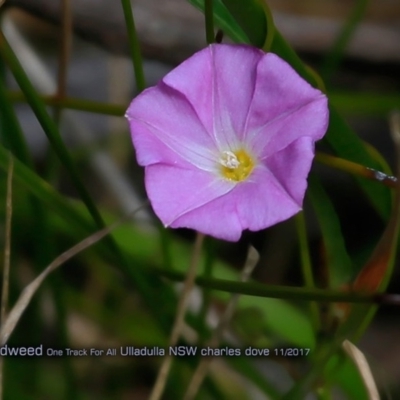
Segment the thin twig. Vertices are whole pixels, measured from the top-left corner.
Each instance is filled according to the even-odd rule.
[[[197,233],[196,240],[194,246],[192,257],[178,304],[177,311],[169,342],[169,346],[175,346],[179,339],[180,334],[184,321],[185,314],[190,294],[195,283],[196,271],[200,258],[202,245],[204,240],[204,234],[200,233]],[[164,359],[160,369],[154,386],[150,396],[148,400],[159,400],[163,394],[164,390],[172,363],[172,356],[168,353]]]
[[[11,153],[9,156],[9,165],[7,177],[7,186],[6,209],[5,239],[4,252],[3,279],[2,291],[1,306],[1,325],[3,326],[6,316],[8,306],[9,288],[10,263],[11,247],[11,233],[12,211],[12,182],[14,162]],[[3,357],[0,357],[0,400],[3,399],[3,367],[4,369]]]
[[[223,334],[231,319],[239,301],[240,294],[234,294],[229,301],[225,311],[219,322],[219,323],[207,345],[214,348],[218,346],[221,340]],[[192,400],[196,395],[201,384],[205,377],[210,365],[214,358],[212,357],[208,357],[202,359],[192,377],[183,400]],[[258,262],[259,258],[258,252],[253,247],[249,247],[248,253],[246,261],[240,277],[240,282],[246,282],[249,278]]]

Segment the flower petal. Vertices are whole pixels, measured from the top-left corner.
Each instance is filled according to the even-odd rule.
[[[178,164],[182,161],[184,165],[191,164],[201,169],[211,171],[215,169],[217,151],[212,140],[204,129],[191,105],[181,93],[165,85],[161,82],[157,87],[148,89],[135,98],[129,107],[126,115],[129,121],[134,145],[137,153],[138,163],[144,166],[161,162],[168,164]]]
[[[248,229],[252,231],[256,231],[266,228],[289,218],[301,210],[301,203],[296,202],[270,171],[265,166],[258,166],[253,172],[249,180],[243,182],[234,189],[229,195],[229,201],[236,203],[237,211],[243,229]]]
[[[301,206],[307,186],[307,177],[310,170],[314,154],[314,143],[311,137],[304,137],[297,140],[279,152],[266,159],[264,162],[275,178],[279,181],[282,186],[295,202]]]
[[[173,223],[170,227],[186,227],[196,229],[202,232],[224,240],[235,241],[240,239],[241,233],[245,228],[254,231],[266,228],[289,218],[301,210],[302,198],[298,203],[280,183],[274,175],[264,166],[259,166],[254,171],[249,180],[239,183],[228,193],[184,214]]]
[[[299,138],[304,137],[308,137],[313,141],[320,139],[325,134],[328,123],[328,111],[326,98],[321,96],[317,99],[301,106],[297,109],[282,115],[253,133],[251,138],[249,137],[250,148],[259,159],[261,160],[280,151]]]
[[[321,139],[327,130],[328,118],[327,99],[320,91],[312,87],[309,83],[302,79],[292,67],[273,53],[267,53],[257,66],[257,82],[247,121],[245,141],[252,143],[252,148],[267,149],[268,154],[281,150],[293,141],[302,136],[309,136],[316,140]]]
[[[327,97],[307,83],[284,61],[274,54],[267,54],[249,46],[216,45],[199,52],[172,71],[155,88],[146,90],[133,101],[127,112],[139,163],[145,166],[146,189],[154,210],[166,226],[192,228],[225,240],[239,240],[243,229],[261,230],[290,217],[301,209],[314,152],[314,142],[324,136],[328,122]],[[249,168],[249,175],[232,175],[237,181],[231,181],[223,178],[230,176],[221,166],[232,169],[239,168],[241,162],[241,168]],[[234,157],[237,163],[223,164],[226,153]]]
[[[154,210],[165,226],[180,227],[186,226],[177,224],[175,221],[185,214],[200,207],[229,192],[233,189],[234,183],[219,178],[213,174],[196,169],[183,169],[173,166],[157,164],[146,167],[145,174],[145,179],[146,189]]]
[[[231,193],[221,196],[210,202],[205,204],[198,208],[184,214],[173,223],[170,226],[174,228],[183,227],[195,229],[200,232],[213,236],[213,237],[229,241],[238,241],[241,236],[243,228],[237,213],[235,204],[229,200],[230,194]]]
[[[200,119],[208,132],[212,133],[220,149],[234,148],[242,135],[250,106],[256,81],[256,68],[259,61],[264,57],[264,53],[257,49],[249,46],[229,45],[212,45],[197,53],[172,71],[163,79],[164,83],[184,94],[194,107]]]

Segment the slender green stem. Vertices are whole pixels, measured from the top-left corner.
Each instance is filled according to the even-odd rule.
[[[400,108],[400,96],[395,93],[378,93],[370,92],[356,93],[340,91],[329,91],[329,98],[332,104],[343,113],[350,115],[372,115],[386,117],[391,110]],[[123,116],[128,106],[119,104],[112,104],[90,100],[70,97],[61,98],[51,95],[49,96],[40,96],[40,99],[47,105],[78,110],[116,116]],[[26,99],[23,93],[15,91],[7,91],[7,97],[13,102],[25,102]],[[309,69],[309,74],[313,73],[316,81],[321,78],[314,72]],[[322,80],[317,86],[323,88]]]
[[[0,96],[1,112],[0,110],[2,129],[2,133],[7,145],[18,159],[28,166],[33,168],[33,161],[32,159],[22,131],[12,106],[8,100],[2,77],[0,79]]]
[[[395,188],[396,184],[397,178],[379,171],[369,168],[357,163],[337,157],[326,154],[325,153],[317,152],[314,160],[329,166],[352,174],[358,176],[381,183],[391,188]]]
[[[275,24],[273,18],[272,13],[269,7],[266,2],[262,1],[260,4],[263,8],[266,20],[267,32],[267,33],[264,44],[263,44],[262,48],[265,52],[269,52],[271,49],[272,44],[275,36],[275,30],[276,32]]]
[[[235,281],[215,278],[208,279],[201,276],[196,278],[195,282],[200,287],[206,287],[214,290],[259,297],[276,298],[299,301],[341,302],[344,303],[364,303],[369,304],[378,302],[383,303],[400,305],[400,295],[393,295],[377,296],[373,294],[358,292],[346,292],[338,290],[298,287],[294,287],[275,285],[269,285],[253,282],[246,282],[246,283]],[[165,277],[171,280],[179,282],[185,280],[185,275],[177,271],[168,271],[154,267],[153,271],[156,275]]]
[[[307,237],[307,233],[306,229],[305,220],[303,212],[301,212],[296,215],[295,219],[297,232],[299,240],[300,254],[302,270],[303,278],[306,288],[314,289],[315,285],[312,268]],[[318,332],[320,328],[320,322],[318,306],[315,302],[310,302],[310,312],[313,325],[315,332]]]
[[[333,45],[331,50],[328,55],[325,59],[322,66],[321,71],[323,77],[326,81],[330,79],[332,75],[339,65],[343,57],[344,52],[352,36],[365,13],[370,0],[358,0],[350,14],[342,29],[340,33],[337,37]]]
[[[128,33],[129,45],[131,57],[133,64],[135,73],[136,85],[139,92],[143,91],[146,87],[142,59],[139,42],[136,29],[130,0],[121,0],[123,10],[127,29]]]
[[[93,218],[99,228],[104,227],[104,222],[85,186],[82,182],[77,168],[73,162],[65,145],[62,140],[56,125],[47,112],[45,106],[41,101],[14,53],[1,30],[0,31],[0,52],[6,61],[14,76],[25,95],[27,99],[49,140],[54,150],[62,163],[68,172],[71,179],[79,194]]]
[[[68,70],[68,64],[70,57],[72,41],[72,21],[71,0],[62,0],[62,25],[61,27],[62,31],[58,65],[57,93],[58,98],[63,98],[66,94],[66,89]]]
[[[171,240],[169,236],[168,232],[163,226],[159,226],[159,230],[158,228],[159,233],[161,248],[162,253],[163,257],[163,263],[165,268],[169,270],[172,270],[173,263],[171,251]]]
[[[206,39],[208,44],[210,44],[214,43],[215,39],[214,32],[214,26],[213,5],[213,0],[204,0],[204,5],[205,23]]]
[[[400,96],[398,92],[379,93],[369,92],[361,92],[339,91],[333,90],[329,92],[329,99],[334,106],[342,113],[346,115],[362,115],[386,117],[391,110],[395,109],[400,109]]]
[[[121,105],[111,104],[89,100],[77,98],[69,97],[60,98],[56,96],[39,96],[40,100],[46,104],[46,105],[72,109],[76,110],[115,116],[123,116],[126,110],[126,105]],[[13,102],[26,102],[26,98],[22,92],[9,91],[7,94],[8,99]]]
[[[212,279],[213,266],[215,259],[215,241],[211,238],[206,238],[206,246],[205,246],[207,250],[206,255],[204,266],[203,277],[207,279]],[[207,314],[211,300],[211,295],[212,289],[205,287],[203,289],[203,299],[202,304],[199,315],[200,320],[203,326],[203,331],[206,332],[207,322],[206,320]],[[203,342],[206,339],[202,337]]]

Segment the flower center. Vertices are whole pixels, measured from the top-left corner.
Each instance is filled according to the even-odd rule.
[[[234,152],[230,151],[223,151],[219,160],[221,167],[221,172],[223,177],[229,180],[236,181],[242,181],[246,179],[251,173],[254,167],[254,162],[251,156],[243,149],[240,149]]]

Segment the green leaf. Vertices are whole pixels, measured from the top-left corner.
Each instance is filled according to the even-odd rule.
[[[333,45],[323,62],[321,73],[325,80],[329,80],[340,64],[341,60],[343,59],[344,53],[356,29],[361,22],[364,16],[370,0],[357,0],[345,22],[340,32],[337,36]]]
[[[395,92],[384,93],[382,92],[366,92],[366,91],[354,93],[354,92],[339,90],[333,90],[329,92],[329,98],[336,109],[348,115],[373,116],[377,116],[385,118],[394,109],[400,109],[400,95]]]
[[[236,42],[241,43],[245,43],[250,44],[251,42],[249,38],[227,9],[223,3],[219,0],[214,0],[213,3],[214,18],[215,24],[221,28],[224,32]],[[190,3],[199,9],[204,12],[204,0],[188,0]]]
[[[248,296],[244,296],[240,302],[241,306],[246,307],[259,307],[270,331],[274,332],[277,335],[283,340],[295,346],[307,348],[315,348],[315,337],[311,322],[301,310],[288,302],[277,299],[262,299]],[[296,329],[292,329],[295,325]]]
[[[222,0],[222,2],[238,24],[246,34],[252,44],[259,48],[263,47],[267,34],[267,27],[266,18],[263,7],[259,1],[255,0]]]
[[[352,262],[347,252],[341,229],[339,219],[331,201],[315,174],[311,173],[309,176],[309,183],[308,192],[316,215],[319,222],[326,251],[326,255],[329,272],[329,287],[336,288],[344,284],[349,282],[353,274],[353,269]]]
[[[331,382],[338,384],[348,397],[349,399],[356,400],[363,400],[369,397],[364,384],[356,367],[350,358],[347,357],[335,355],[330,361],[327,366],[326,378]],[[331,366],[335,366],[339,362],[339,367],[330,368]]]

